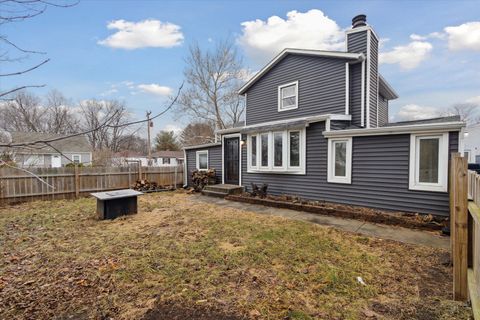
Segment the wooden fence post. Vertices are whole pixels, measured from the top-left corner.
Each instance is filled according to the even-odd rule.
[[[450,200],[454,202],[450,204],[451,212],[451,235],[452,247],[453,269],[453,289],[454,299],[458,301],[464,301],[468,299],[468,285],[467,281],[468,261],[468,176],[468,168],[466,159],[458,154],[452,154],[450,172],[452,184],[450,186]]]
[[[80,188],[80,182],[79,169],[78,165],[75,164],[74,169],[74,176],[75,194],[75,198],[77,199],[79,198]]]

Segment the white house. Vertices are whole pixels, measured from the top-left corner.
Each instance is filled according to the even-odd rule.
[[[464,136],[464,154],[467,158],[469,163],[476,163],[480,164],[480,124],[475,124],[477,125],[468,126],[465,131]]]

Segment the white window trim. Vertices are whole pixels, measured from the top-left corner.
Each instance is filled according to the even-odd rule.
[[[296,109],[298,108],[298,85],[298,81],[294,81],[289,83],[278,86],[278,112],[281,112]],[[295,85],[295,105],[284,108],[282,108],[282,102],[281,89],[293,85]]]
[[[327,168],[328,172],[327,177],[327,182],[334,183],[351,184],[352,168],[352,137],[345,137],[347,138],[332,139],[328,139],[328,153]],[[335,158],[334,142],[346,142],[346,176],[335,176]]]
[[[199,171],[207,171],[209,167],[209,161],[208,150],[199,150],[201,151],[196,151],[196,169]],[[207,168],[205,169],[200,169],[199,164],[199,158],[201,154],[206,154],[207,156]]]
[[[434,134],[426,134],[411,134],[410,139],[410,150],[409,173],[409,189],[412,190],[441,192],[448,192],[448,163],[449,135],[448,133]],[[419,182],[419,174],[418,170],[419,164],[419,145],[416,143],[423,138],[439,138],[439,148],[438,179],[438,183],[425,183]]]
[[[78,157],[79,161],[78,163],[82,163],[82,159],[81,154],[72,154],[71,159],[73,164],[74,162],[75,164],[74,158],[77,157]]]
[[[247,173],[267,173],[290,174],[305,174],[306,160],[306,131],[304,127],[300,129],[295,129],[279,131],[275,131],[261,132],[253,134],[249,134],[247,138]],[[300,165],[296,167],[290,166],[290,132],[299,132],[300,134],[299,152],[300,160]],[[274,166],[274,148],[273,133],[281,132],[283,137],[282,146],[282,167]],[[269,143],[268,153],[269,155],[267,166],[261,166],[261,135],[267,134]],[[256,166],[251,164],[251,136],[257,136],[257,151]]]

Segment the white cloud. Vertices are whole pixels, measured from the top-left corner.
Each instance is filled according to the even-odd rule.
[[[263,62],[277,54],[287,47],[294,48],[331,50],[340,50],[344,49],[344,32],[335,21],[326,16],[321,10],[313,9],[303,13],[295,10],[287,13],[287,20],[277,16],[271,16],[265,21],[258,19],[241,23],[242,28],[242,34],[238,40],[239,44],[243,47],[248,55],[260,62]]]
[[[98,44],[114,48],[118,48],[130,50],[135,49],[149,47],[162,47],[167,48],[179,45],[181,44],[184,38],[180,26],[167,22],[162,22],[158,20],[149,19],[137,22],[131,22],[123,20],[116,20],[108,23],[107,28],[113,30],[119,30],[103,40],[98,41]]]
[[[396,115],[394,117],[394,121],[401,121],[418,120],[438,117],[441,115],[441,111],[436,108],[432,107],[425,106],[421,106],[414,104],[409,104],[400,108]]]
[[[175,135],[181,134],[182,128],[174,124],[168,124],[164,127],[163,131],[173,131]]]
[[[157,84],[140,84],[136,87],[144,92],[160,96],[168,96],[172,93],[172,89],[169,87],[165,86],[161,86]]]
[[[401,69],[408,70],[416,68],[418,65],[428,57],[433,47],[429,42],[415,41],[411,41],[408,45],[402,46],[396,46],[392,50],[388,52],[380,53],[379,60],[380,58],[380,63],[393,64],[399,64]]]
[[[416,34],[411,34],[410,37],[411,40],[416,41],[423,41],[427,39],[428,38],[427,36],[423,36]]]
[[[480,20],[475,22],[470,22],[462,24],[458,26],[454,26],[446,27],[444,30],[448,37],[448,46],[450,50],[471,50],[480,51]]]
[[[467,103],[470,103],[475,104],[480,106],[480,95],[478,96],[472,97],[466,100]]]

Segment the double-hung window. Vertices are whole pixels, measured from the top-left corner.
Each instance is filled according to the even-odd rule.
[[[446,192],[448,179],[448,133],[442,134],[411,134],[410,146],[409,189],[416,190]]]
[[[72,159],[73,163],[77,164],[81,163],[81,155],[72,155]]]
[[[200,151],[197,151],[196,154],[196,166],[197,170],[202,171],[208,170],[208,150],[204,150]]]
[[[330,139],[328,141],[328,171],[327,182],[351,184],[352,160],[352,138]]]
[[[301,129],[263,132],[248,135],[247,144],[248,168],[248,172],[264,172],[305,174],[305,128]]]
[[[282,85],[278,87],[278,111],[284,111],[298,108],[298,81],[297,81]]]

